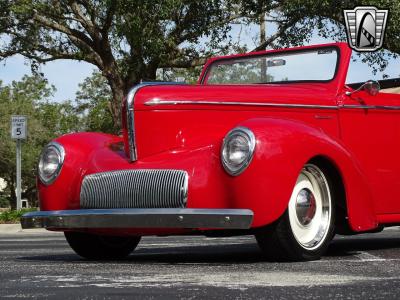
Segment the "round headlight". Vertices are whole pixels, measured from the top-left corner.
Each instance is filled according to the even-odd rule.
[[[250,163],[253,156],[254,151],[256,142],[255,137],[252,131],[245,127],[237,127],[232,130],[228,133],[224,139],[221,153],[222,159],[222,163],[224,168],[230,175],[234,176],[238,175],[244,171]]]
[[[38,167],[38,174],[40,179],[44,184],[48,185],[54,182],[54,181],[58,176],[61,170],[64,161],[65,153],[64,149],[62,145],[56,142],[51,142],[44,148],[41,154]]]

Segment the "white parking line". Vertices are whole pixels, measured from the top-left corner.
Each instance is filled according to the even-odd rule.
[[[325,286],[351,284],[357,282],[377,281],[389,279],[398,279],[397,277],[391,278],[384,278],[338,274],[320,274],[304,272],[284,272],[276,271],[270,272],[248,271],[232,272],[228,273],[224,272],[214,272],[206,276],[201,272],[185,271],[179,270],[182,272],[170,272],[144,273],[112,277],[99,275],[71,275],[65,274],[61,275],[40,275],[24,277],[10,281],[21,283],[28,282],[41,285],[44,283],[61,287],[85,287],[90,286],[119,288],[144,287],[175,287],[179,288],[183,287],[204,286],[223,287],[231,289],[237,289],[244,290],[254,287],[265,287],[306,286],[310,287],[315,286]]]
[[[27,253],[32,253],[32,255],[38,256],[38,253],[34,251],[39,249],[26,249],[28,250],[22,249],[18,249],[16,250],[0,250],[0,255],[3,254],[9,254],[18,253],[22,254]],[[73,249],[64,248],[58,249],[51,248],[51,253],[45,254],[50,256],[54,253],[75,253],[71,250]],[[39,250],[41,250],[40,248]]]
[[[355,255],[353,255],[362,261],[363,262],[380,261],[386,261],[386,259],[373,255],[367,252],[362,251]]]
[[[10,238],[4,239],[0,239],[0,242],[1,244],[9,242],[21,244],[34,242],[34,243],[38,244],[44,242],[54,241],[59,242],[64,242],[66,241],[64,237],[60,238],[39,238],[21,239],[8,239]]]

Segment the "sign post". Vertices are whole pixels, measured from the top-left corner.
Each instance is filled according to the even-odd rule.
[[[17,187],[16,191],[17,199],[17,210],[20,210],[22,208],[21,195],[21,140],[25,140],[27,136],[27,116],[11,116],[11,138],[16,140],[16,179]]]

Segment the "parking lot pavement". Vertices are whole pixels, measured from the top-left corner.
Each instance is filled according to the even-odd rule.
[[[196,298],[219,299],[223,298],[240,299],[400,299],[400,228],[391,228],[381,233],[337,238],[332,243],[326,256],[320,261],[296,263],[274,263],[265,261],[252,237],[215,238],[195,237],[145,237],[138,248],[127,260],[115,262],[90,262],[81,259],[72,252],[60,233],[22,232],[15,234],[0,234],[0,298],[7,298],[101,299],[107,298],[130,299],[192,299]]]

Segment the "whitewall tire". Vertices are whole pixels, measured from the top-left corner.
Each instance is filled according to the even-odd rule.
[[[286,212],[277,222],[270,226],[259,231],[256,235],[257,240],[262,250],[271,258],[281,260],[312,260],[319,259],[321,255],[325,252],[334,234],[335,208],[330,178],[324,172],[321,168],[314,164],[306,164],[303,168],[298,176],[291,195]]]

